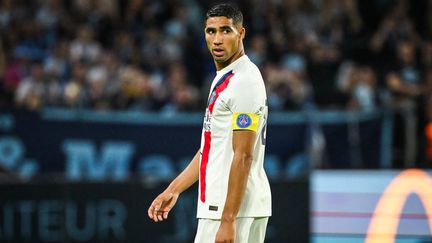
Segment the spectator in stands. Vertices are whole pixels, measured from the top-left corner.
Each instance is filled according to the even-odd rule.
[[[62,3],[58,0],[48,0],[46,1],[41,1],[40,5],[36,12],[35,17],[35,21],[44,29],[54,31],[52,34],[56,35],[55,31],[56,31],[62,15],[66,14],[65,13]]]
[[[134,66],[130,65],[121,70],[119,78],[120,86],[120,92],[118,101],[119,107],[125,109],[146,111],[154,109],[154,103],[152,98],[154,92],[153,81],[151,77],[146,73]]]
[[[46,75],[57,78],[63,83],[69,78],[70,73],[70,69],[69,44],[67,41],[63,40],[56,43],[52,50],[49,53],[43,64]]]
[[[265,36],[258,34],[256,35],[251,37],[251,42],[249,46],[247,48],[248,57],[260,68],[262,68],[265,62],[268,58],[267,45],[267,41]]]
[[[87,25],[83,25],[78,28],[76,38],[72,42],[70,46],[70,53],[71,61],[75,62],[79,61],[83,61],[89,64],[94,63],[98,61],[101,55],[101,47],[99,43],[95,40],[94,31],[91,26]]]
[[[199,91],[188,82],[188,74],[185,66],[177,63],[173,63],[170,68],[168,72],[164,85],[159,87],[159,89],[162,93],[166,93],[164,97],[162,97],[164,104],[161,110],[165,112],[185,111],[189,111],[194,110],[198,108],[199,100]]]
[[[139,49],[136,44],[133,36],[131,32],[125,31],[119,31],[114,38],[114,43],[113,50],[115,54],[119,59],[120,62],[125,63],[131,63],[134,58],[134,55],[137,53],[141,54]]]
[[[376,75],[374,71],[370,66],[364,65],[356,65],[345,63],[344,67],[342,72],[346,72],[343,76],[339,81],[339,88],[349,96],[347,105],[348,109],[353,110],[359,110],[370,111],[375,110],[378,106],[378,99],[377,80]]]
[[[381,54],[383,58],[382,61],[385,61],[384,58],[392,58],[396,56],[397,49],[400,41],[405,40],[409,40],[413,41],[416,47],[420,42],[420,38],[414,27],[413,23],[411,19],[408,14],[409,7],[410,5],[409,1],[403,0],[399,0],[396,5],[392,7],[387,15],[381,22],[378,29],[373,35],[370,41],[370,45],[373,52],[377,52]]]
[[[425,91],[425,83],[423,70],[418,61],[417,62],[416,47],[413,41],[405,40],[399,42],[397,46],[397,60],[392,69],[386,76],[386,84],[391,93],[392,103],[400,112],[402,116],[403,122],[402,124],[395,123],[396,129],[401,130],[398,126],[403,125],[405,134],[403,138],[398,141],[404,141],[404,150],[405,152],[403,160],[406,167],[415,165],[418,149],[417,145],[419,132],[418,128],[423,127],[424,123],[422,116],[424,113],[420,107],[422,103],[422,98]],[[396,135],[402,135],[400,133]]]
[[[118,95],[120,86],[119,79],[121,67],[116,55],[110,52],[106,51],[102,53],[100,61],[89,67],[87,73],[87,80],[89,84],[91,90],[90,97],[90,102],[94,105],[102,107],[105,109],[111,109],[115,108],[115,100]]]
[[[412,41],[399,41],[397,48],[397,61],[394,65],[391,71],[387,74],[386,81],[387,86],[392,93],[395,102],[398,103],[402,102],[413,101],[421,95],[423,91],[423,85],[424,85],[422,69],[416,59],[416,47]]]
[[[61,98],[61,88],[57,80],[49,80],[45,74],[42,64],[39,62],[34,62],[31,66],[31,70],[30,75],[22,80],[19,85],[17,89],[15,97],[16,105],[20,107],[32,110],[38,110],[45,105],[49,106],[50,105],[58,103]]]
[[[15,12],[14,9],[15,11],[14,1],[12,0],[5,0],[0,3],[0,26],[1,30],[3,30],[7,29],[10,25],[13,19],[13,16]]]
[[[164,38],[161,30],[155,27],[151,27],[145,31],[144,38],[141,44],[141,52],[143,60],[143,65],[153,70],[162,70],[162,68],[166,62],[165,52],[163,44],[164,42]]]
[[[311,90],[307,78],[304,60],[299,55],[286,55],[284,65],[267,64],[265,70],[265,79],[267,87],[269,108],[273,110],[301,110],[303,106],[310,94]]]
[[[82,62],[77,62],[72,65],[72,74],[70,79],[66,83],[63,94],[63,103],[66,107],[73,108],[84,108],[88,107],[89,103],[89,93],[88,83],[86,77],[87,70],[85,66]]]
[[[9,97],[9,95],[13,96],[22,79],[28,74],[28,64],[29,60],[26,56],[19,53],[15,53],[14,55],[8,54],[5,49],[5,58],[9,57],[7,62],[5,63],[5,67],[4,74],[2,79],[3,83],[2,85],[5,92]]]

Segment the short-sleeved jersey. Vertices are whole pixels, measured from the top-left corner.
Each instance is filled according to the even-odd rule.
[[[219,71],[213,81],[211,87],[206,110],[203,127],[200,152],[200,163],[198,206],[197,218],[220,219],[224,207],[227,194],[229,176],[234,153],[232,139],[234,130],[251,130],[256,131],[256,140],[254,144],[253,159],[248,178],[246,191],[237,217],[262,217],[271,216],[271,195],[269,183],[263,167],[265,147],[265,141],[267,118],[268,113],[265,86],[259,69],[251,61],[245,54],[230,65]]]

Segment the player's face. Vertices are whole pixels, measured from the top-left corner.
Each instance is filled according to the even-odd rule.
[[[207,19],[205,29],[205,35],[208,48],[215,62],[217,70],[219,70],[227,66],[234,61],[240,57],[243,53],[243,48],[242,39],[244,38],[245,30],[243,27],[234,25],[233,20],[223,16],[218,17],[211,17]]]

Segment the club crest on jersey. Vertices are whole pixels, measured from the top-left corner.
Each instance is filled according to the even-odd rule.
[[[250,116],[246,114],[240,114],[239,116],[238,114],[237,121],[237,126],[240,128],[246,128],[250,126],[252,122],[252,120]]]
[[[214,91],[213,91],[210,96],[208,103],[208,105],[212,104],[214,101],[216,96],[216,92]]]

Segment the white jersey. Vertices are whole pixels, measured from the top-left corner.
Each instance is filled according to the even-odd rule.
[[[269,183],[263,167],[267,118],[266,91],[260,71],[249,59],[245,54],[230,65],[219,71],[213,81],[211,87],[207,105],[202,134],[201,149],[198,204],[197,218],[220,219],[225,203],[228,187],[228,182],[233,156],[233,149],[232,142],[233,130],[253,130],[257,133],[253,155],[253,160],[250,170],[245,194],[237,217],[264,217],[271,216],[271,195]]]

